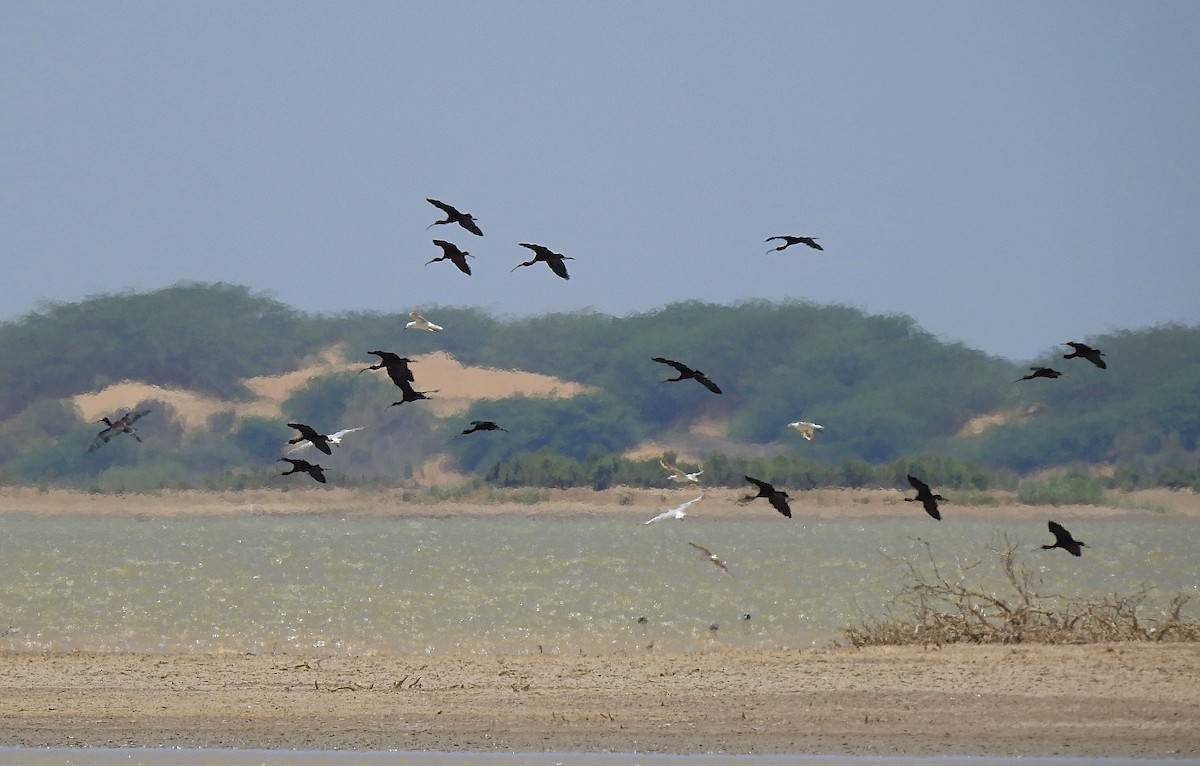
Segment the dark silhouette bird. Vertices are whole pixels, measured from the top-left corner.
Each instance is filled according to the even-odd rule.
[[[1063,344],[1073,347],[1073,352],[1063,356],[1064,359],[1079,358],[1083,358],[1089,361],[1099,368],[1103,369],[1107,369],[1107,363],[1101,358],[1106,355],[1101,351],[1079,342],[1067,342]]]
[[[116,436],[122,433],[129,434],[139,443],[143,441],[133,428],[132,424],[152,411],[150,408],[144,410],[128,412],[115,420],[111,420],[107,417],[103,417],[96,422],[104,423],[106,428],[97,434],[87,451],[92,452]]]
[[[703,372],[691,368],[686,365],[676,361],[661,357],[653,357],[652,360],[672,367],[679,373],[678,377],[667,379],[661,382],[675,382],[689,379],[693,379],[700,383],[712,392],[716,394],[722,394],[721,389],[706,376]]]
[[[1055,538],[1055,543],[1051,545],[1041,545],[1042,549],[1063,548],[1073,555],[1077,557],[1081,556],[1081,548],[1086,546],[1082,541],[1078,541],[1074,539],[1069,531],[1055,521],[1052,520],[1048,522],[1048,528]]]
[[[786,491],[778,490],[768,483],[746,475],[745,479],[758,487],[758,494],[745,496],[740,502],[745,503],[761,497],[767,498],[770,504],[785,517],[791,518],[792,514],[788,500],[789,496]]]
[[[320,433],[308,425],[300,423],[288,423],[288,426],[299,431],[300,435],[292,439],[288,440],[287,444],[297,444],[304,441],[311,442],[317,449],[326,454],[332,454],[329,440],[327,436]]]
[[[340,446],[340,443],[346,435],[366,428],[366,426],[343,429],[330,434],[323,435],[329,444],[333,446]],[[293,454],[311,446],[315,446],[313,442],[302,439],[298,439],[301,443],[287,450],[287,454]]]
[[[803,244],[811,248],[818,250],[823,250],[823,247],[816,242],[817,238],[805,236],[800,236],[782,235],[768,238],[765,242],[770,242],[773,240],[781,240],[785,243],[766,252],[782,251],[794,245]]]
[[[473,215],[461,212],[452,206],[435,199],[427,198],[428,202],[441,209],[448,216],[445,219],[436,221],[428,226],[427,230],[434,225],[457,223],[465,229],[478,236],[482,236],[483,233],[475,221]]]
[[[379,363],[362,369],[359,372],[384,368],[394,383],[398,386],[413,382],[415,378],[408,365],[414,361],[408,358],[401,357],[394,353],[380,350],[366,352],[381,358]]]
[[[498,430],[507,432],[507,430],[492,421],[483,421],[477,420],[475,421],[470,421],[471,428],[462,431],[458,436],[470,434],[479,431],[494,431]]]
[[[292,467],[279,475],[284,476],[300,472],[306,473],[319,483],[328,483],[321,466],[301,459],[287,458],[281,458],[276,462],[286,462],[290,463]]]
[[[512,270],[525,266],[530,266],[540,261],[546,263],[555,274],[566,281],[570,279],[564,260],[574,258],[553,251],[539,244],[525,243],[519,243],[523,247],[532,250],[535,254],[534,259],[516,265]]]
[[[944,501],[948,500],[939,494],[933,494],[929,486],[919,479],[911,475],[907,476],[909,483],[917,490],[917,496],[914,498],[903,498],[907,501],[912,502],[921,502],[926,512],[932,517],[937,520],[941,520],[941,515],[938,509],[938,501]]]
[[[468,256],[473,257],[469,252],[461,250],[454,244],[444,240],[434,239],[433,243],[443,249],[443,255],[434,258],[427,262],[425,265],[444,260],[449,260],[461,271],[468,275],[472,274],[469,264],[466,259]]]
[[[436,390],[428,391],[416,391],[407,380],[402,383],[397,381],[397,386],[401,389],[402,395],[401,400],[391,403],[388,407],[396,406],[424,399],[429,399],[427,394],[432,393],[436,393]]]
[[[1045,378],[1054,379],[1060,377],[1063,373],[1047,367],[1030,367],[1031,373],[1014,382],[1019,382],[1036,378]]]

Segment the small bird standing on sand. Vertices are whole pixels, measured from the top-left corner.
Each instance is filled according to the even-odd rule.
[[[1030,367],[1031,373],[1014,382],[1019,382],[1036,378],[1044,378],[1055,379],[1061,376],[1063,373],[1047,367]]]
[[[738,502],[747,503],[761,497],[766,498],[777,511],[787,518],[791,518],[792,514],[788,500],[789,496],[786,491],[778,490],[768,483],[746,475],[745,479],[758,487],[758,494],[745,496]]]
[[[676,377],[667,379],[661,382],[676,382],[691,379],[695,380],[704,386],[713,393],[718,394],[722,393],[721,389],[701,371],[691,368],[683,363],[662,357],[652,357],[653,361],[673,367],[680,374]]]
[[[727,574],[731,574],[726,563],[715,554],[705,547],[689,541],[688,544],[692,547],[702,552],[708,559],[711,563],[718,567]]]
[[[1081,556],[1081,548],[1087,546],[1081,541],[1075,540],[1069,531],[1055,521],[1052,520],[1048,522],[1048,528],[1055,538],[1055,543],[1051,545],[1041,545],[1042,549],[1062,548],[1077,557]]]
[[[439,332],[444,329],[441,325],[434,324],[417,312],[410,312],[409,315],[412,320],[405,325],[405,329],[411,329],[424,330],[434,332]]]
[[[815,433],[817,431],[823,430],[823,426],[807,421],[796,421],[788,424],[788,427],[800,432],[805,439],[811,441],[814,439]]]
[[[1082,358],[1086,359],[1101,369],[1107,369],[1107,364],[1101,357],[1106,356],[1103,352],[1086,344],[1077,342],[1067,342],[1063,344],[1073,347],[1073,352],[1062,357],[1065,359],[1078,358]]]
[[[818,250],[824,250],[817,242],[817,238],[805,236],[799,236],[783,235],[768,238],[765,242],[770,242],[773,240],[781,240],[785,243],[766,252],[782,251],[796,244],[804,244],[811,248]]]
[[[669,518],[681,520],[686,516],[686,509],[703,498],[703,494],[696,498],[686,502],[676,507],[663,512],[648,520],[643,524],[649,524]]]
[[[932,517],[937,520],[941,520],[941,515],[938,509],[938,501],[944,501],[948,500],[939,494],[933,494],[929,486],[919,479],[911,475],[907,476],[909,482],[917,491],[917,496],[914,498],[903,498],[907,501],[912,502],[921,502],[926,512]]]
[[[290,463],[292,467],[279,475],[284,476],[300,472],[307,473],[315,480],[321,483],[327,483],[321,466],[301,459],[285,458],[281,458],[276,462],[286,462]]]
[[[465,229],[478,236],[483,236],[483,233],[475,221],[473,215],[461,212],[449,204],[427,197],[427,201],[442,210],[447,216],[445,219],[439,220],[427,226],[427,230],[434,225],[457,223]]]

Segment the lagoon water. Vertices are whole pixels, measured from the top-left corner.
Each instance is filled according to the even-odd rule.
[[[1003,547],[1005,535],[1022,543],[1022,562],[1034,568],[1042,591],[1068,597],[1099,597],[1154,586],[1146,616],[1179,590],[1197,595],[1200,558],[1195,543],[1200,522],[1158,517],[1073,520],[1068,527],[1088,544],[1081,559],[1037,547],[1050,539],[1043,512],[1020,520],[931,520],[915,512],[911,518],[789,519],[765,514],[744,519],[704,519],[702,508],[685,520],[644,526],[639,518],[564,518],[539,516],[535,505],[528,515],[458,518],[430,517],[366,518],[260,516],[186,519],[9,516],[1,520],[0,632],[0,648],[12,650],[179,651],[262,651],[452,653],[608,652],[645,646],[672,649],[799,647],[837,642],[843,626],[883,613],[904,573],[903,561],[924,557],[926,540],[944,575],[1003,589],[1003,575],[989,546]],[[705,545],[729,563],[728,575],[712,565],[687,542]]]

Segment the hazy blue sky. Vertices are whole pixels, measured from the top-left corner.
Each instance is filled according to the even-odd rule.
[[[0,284],[0,320],[15,319],[45,303],[197,280],[242,283],[307,312],[400,311],[439,305],[480,307],[504,316],[586,308],[619,316],[681,300],[799,299],[907,314],[942,338],[1021,360],[1091,334],[1200,317],[1200,2],[643,2],[70,3],[1,1],[0,6],[0,244],[6,269]],[[536,241],[573,257],[569,283],[541,267],[509,271],[529,255],[519,243]],[[475,214],[486,236],[427,225],[441,216],[424,198],[437,197]],[[434,258],[433,236],[450,239],[477,255],[471,278]],[[825,252],[799,247],[766,255],[768,235],[817,235]]]

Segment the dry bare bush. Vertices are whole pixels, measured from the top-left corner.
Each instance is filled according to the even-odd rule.
[[[947,576],[937,561],[928,542],[918,539],[924,548],[923,555],[901,561],[905,571],[887,615],[863,620],[860,624],[843,628],[843,633],[853,646],[918,644],[938,646],[953,643],[1008,644],[1013,643],[1072,644],[1126,641],[1200,641],[1200,622],[1182,613],[1190,596],[1177,593],[1156,617],[1147,619],[1143,613],[1152,589],[1146,585],[1127,595],[1114,595],[1098,600],[1074,600],[1040,592],[1032,570],[1018,561],[1019,546],[1005,535],[1001,545],[988,548],[998,559],[1007,584],[1006,592],[1000,593],[971,582],[971,572],[984,562],[959,565],[956,577]]]

